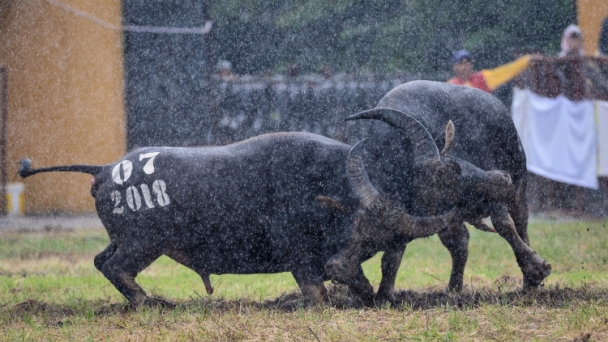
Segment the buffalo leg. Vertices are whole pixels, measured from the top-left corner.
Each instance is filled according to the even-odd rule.
[[[527,231],[528,221],[528,209],[526,195],[526,183],[527,185],[526,177],[522,177],[516,186],[516,190],[514,193],[513,200],[508,202],[508,210],[513,220],[517,233],[525,244],[529,246],[529,239]],[[529,279],[524,274],[523,281],[523,288],[526,289],[535,286],[533,280]]]
[[[188,256],[184,253],[179,251],[170,251],[165,254],[177,262],[189,268],[198,274],[201,278],[204,284],[207,294],[211,295],[214,291],[210,281],[209,274],[205,268],[195,262],[192,258]]]
[[[356,295],[362,300],[365,305],[370,307],[374,305],[374,295],[373,288],[368,280],[365,276],[363,271],[361,265],[359,264],[353,279],[349,280],[347,284],[351,292]]]
[[[116,251],[117,249],[117,245],[113,242],[111,242],[105,249],[94,258],[94,264],[97,269],[101,272],[102,268],[106,261],[110,259]]]
[[[148,266],[162,254],[157,252],[152,249],[144,248],[139,248],[119,247],[116,251],[102,266],[102,272],[107,279],[112,283],[119,292],[128,299],[130,303],[136,306],[143,304],[147,297],[146,293],[135,281],[136,275]]]
[[[509,213],[513,219],[516,230],[518,234],[521,238],[524,243],[529,246],[529,239],[527,231],[528,219],[528,211],[527,204],[525,198],[517,203],[512,203],[509,209]],[[524,274],[523,281],[523,288],[526,289],[534,286],[534,281],[527,278]]]
[[[402,245],[389,248],[386,249],[382,257],[381,261],[382,279],[377,293],[375,297],[375,302],[376,306],[384,306],[385,302],[394,303],[395,301],[394,292],[394,288],[398,271],[401,264],[406,245],[402,243]]]
[[[317,279],[311,279],[307,274],[299,269],[291,272],[298,285],[303,295],[307,300],[311,300],[315,303],[323,303],[327,298],[327,290],[323,283],[322,277],[313,277]]]
[[[352,243],[344,250],[330,259],[325,266],[325,273],[330,279],[347,285],[353,293],[361,298],[366,305],[373,306],[374,293],[373,288],[368,280],[363,273],[358,256],[360,255],[360,248],[356,241]]]
[[[514,222],[516,230],[519,235],[524,242],[529,246],[529,239],[527,231],[528,219],[528,211],[527,200],[525,194],[526,183],[523,179],[519,185],[517,191],[515,195],[515,200],[509,203],[509,212]]]
[[[515,225],[505,205],[493,205],[491,212],[491,220],[498,233],[510,244],[516,257],[517,262],[521,269],[525,279],[529,281],[528,286],[525,290],[535,287],[541,284],[544,279],[551,273],[551,266],[547,263],[523,241],[515,229]]]
[[[438,235],[442,243],[448,250],[452,258],[452,269],[448,286],[446,290],[451,291],[459,292],[463,289],[464,272],[468,257],[468,251],[469,233],[463,222],[458,222],[451,225],[447,228],[438,233]]]

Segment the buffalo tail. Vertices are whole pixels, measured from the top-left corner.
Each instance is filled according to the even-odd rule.
[[[85,165],[76,165],[58,166],[35,169],[31,169],[31,165],[32,161],[27,158],[21,160],[19,169],[17,173],[23,178],[25,178],[38,173],[47,172],[77,172],[89,174],[93,175],[97,174],[102,171],[103,166]]]

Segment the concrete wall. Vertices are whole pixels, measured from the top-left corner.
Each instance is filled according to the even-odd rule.
[[[126,145],[123,97],[123,69],[122,36],[120,31],[108,29],[45,0],[10,0],[0,3],[0,64],[8,69],[8,127],[7,160],[9,182],[20,181],[16,174],[18,160],[26,156],[32,159],[34,167],[69,164],[105,164],[115,161],[124,154]],[[26,213],[75,212],[94,212],[94,203],[89,193],[90,175],[68,173],[40,174],[25,180]],[[121,21],[121,0],[59,0],[64,4],[90,14],[102,20],[119,26]]]
[[[608,17],[608,1],[604,0],[577,0],[577,9],[579,26],[583,32],[585,41],[584,44],[586,53],[590,55],[595,55],[598,50],[598,44],[602,21],[606,17]]]
[[[156,145],[183,146],[196,146],[206,143],[200,132],[209,128],[208,113],[209,108],[206,85],[209,78],[205,55],[206,35],[198,34],[163,34],[127,31],[124,35],[125,101],[125,109],[127,120],[127,145],[129,149],[136,147]],[[166,1],[131,0],[123,2],[123,19],[124,25],[185,28],[203,28],[208,18],[205,1],[195,0]],[[137,134],[142,131],[148,134]]]

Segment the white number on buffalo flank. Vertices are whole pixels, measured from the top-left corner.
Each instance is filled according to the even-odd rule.
[[[143,196],[143,201],[148,209],[152,209],[156,208],[152,194],[148,185],[146,184],[142,184],[138,187],[141,188],[141,195],[137,186],[129,186],[125,191],[125,196],[128,207],[134,212],[140,210],[142,207],[142,194]],[[155,180],[152,185],[152,191],[156,196],[156,201],[161,208],[170,204],[170,198],[166,191],[166,182],[162,180]],[[121,202],[122,196],[120,191],[116,190],[111,193],[111,199],[114,204],[113,214],[119,214],[119,215],[124,213],[125,209]]]
[[[130,177],[132,173],[133,167],[131,161],[127,160],[123,160],[123,161],[119,163],[113,168],[112,173],[112,178],[114,182],[120,185],[127,181]]]
[[[131,210],[136,211],[140,209],[141,207],[141,197],[137,188],[133,186],[130,186],[126,191],[126,200],[128,205]]]
[[[145,184],[141,184],[141,186],[140,186],[142,191],[143,197],[147,207],[150,208],[150,209],[155,207],[150,193],[149,187]]]
[[[158,152],[153,152],[149,153],[141,154],[139,156],[139,161],[141,161],[144,159],[149,159],[146,163],[143,168],[143,171],[147,174],[151,174],[155,171],[153,162],[154,162],[155,157],[160,153]]]
[[[121,195],[119,191],[113,191],[111,194],[111,198],[114,203],[114,208],[113,213],[116,214],[122,214],[124,211],[124,207],[120,205],[121,199]]]
[[[131,175],[133,170],[133,166],[131,161],[127,160],[124,160],[117,164],[116,164],[112,171],[112,178],[115,183],[121,185],[126,182],[127,182]],[[146,159],[149,160],[144,164],[143,169],[144,173],[148,174],[152,174],[155,170],[154,165],[154,161],[155,157],[160,153],[158,152],[152,152],[150,153],[140,154],[139,161]]]
[[[157,200],[160,206],[166,206],[170,204],[170,199],[168,195],[166,193],[166,183],[162,180],[155,180],[152,186],[153,187],[153,191],[157,196]]]

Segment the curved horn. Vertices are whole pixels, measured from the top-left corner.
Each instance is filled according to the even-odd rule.
[[[417,238],[430,236],[444,229],[453,218],[456,212],[454,209],[444,215],[423,217],[411,216],[394,201],[382,198],[380,194],[370,182],[362,161],[361,154],[364,144],[368,139],[368,137],[353,146],[349,152],[347,160],[347,174],[352,190],[364,208],[369,208],[375,200],[384,209],[381,219],[387,228],[391,229],[411,238]]]
[[[348,155],[346,168],[347,174],[351,188],[355,195],[364,207],[368,207],[379,194],[370,181],[365,170],[363,162],[361,158],[361,153],[363,145],[368,139],[368,137],[353,146]]]
[[[404,133],[406,138],[410,141],[414,150],[415,164],[422,163],[430,159],[439,161],[440,157],[439,151],[434,141],[429,133],[423,125],[415,119],[407,114],[391,108],[376,108],[358,113],[349,117],[345,120],[373,119],[382,121]]]
[[[442,215],[434,216],[420,217],[408,215],[402,208],[395,208],[391,215],[387,215],[385,224],[391,229],[397,231],[401,234],[409,237],[413,239],[431,236],[446,228],[457,214],[456,209],[454,209]]]

